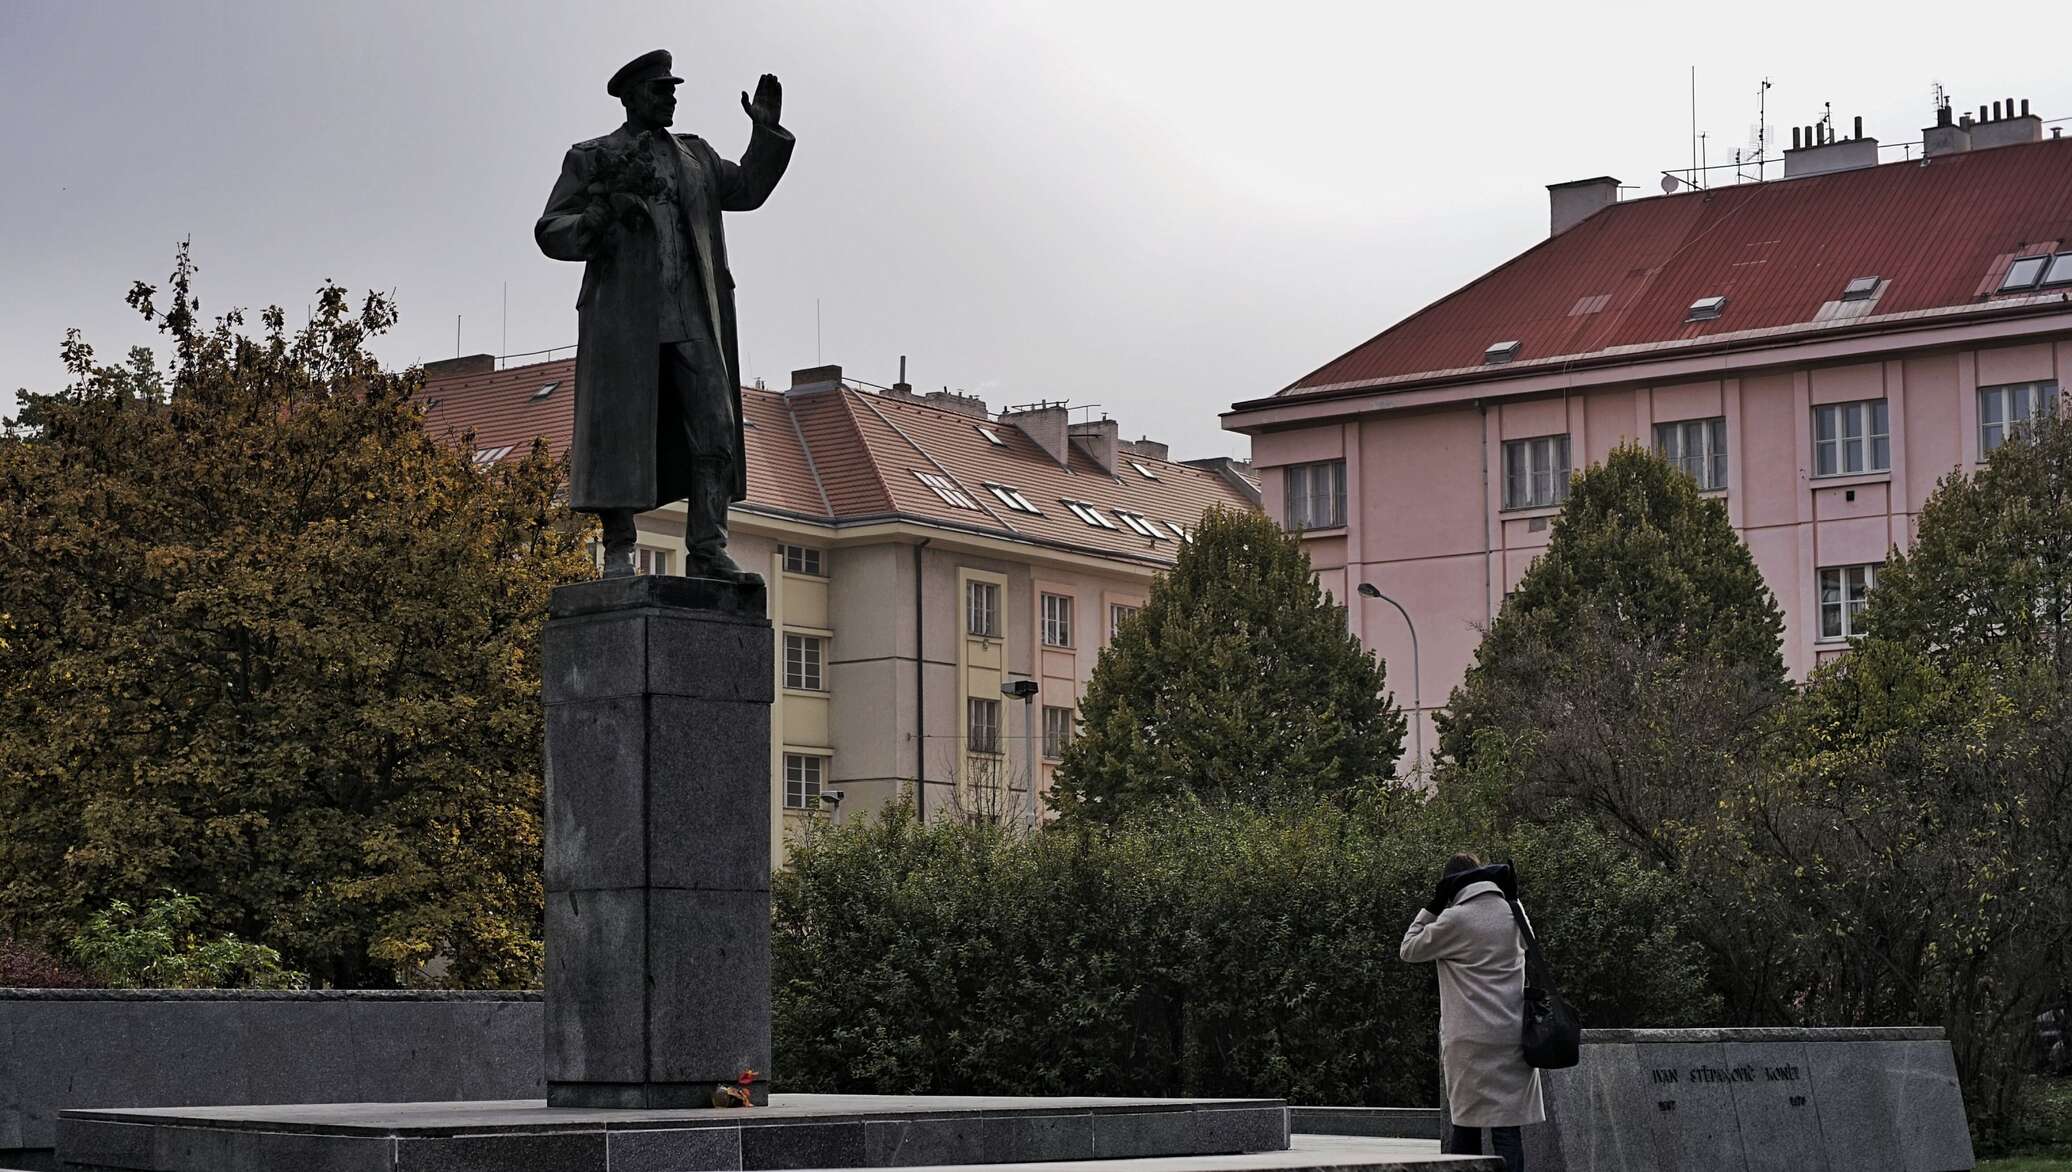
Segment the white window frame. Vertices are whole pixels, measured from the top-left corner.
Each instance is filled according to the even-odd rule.
[[[1061,502],[1077,517],[1085,523],[1091,526],[1113,530],[1117,529],[1116,525],[1110,521],[1094,506],[1087,502],[1061,498]]]
[[[1555,507],[1564,504],[1568,496],[1571,471],[1569,434],[1563,433],[1505,441],[1503,448],[1503,509],[1510,510]]]
[[[1820,642],[1839,642],[1860,634],[1860,614],[1864,608],[1869,592],[1874,589],[1878,563],[1825,567],[1819,569],[1817,581]],[[1830,599],[1830,582],[1834,593]]]
[[[1155,522],[1141,515],[1116,509],[1116,515],[1132,530],[1153,540],[1163,540],[1167,536],[1159,530]]]
[[[824,552],[818,548],[789,544],[784,544],[782,550],[784,572],[815,577],[824,577]]]
[[[1133,459],[1128,462],[1144,478],[1155,481],[1161,479],[1158,474],[1142,461]]]
[[[1877,398],[1817,405],[1813,409],[1813,477],[1818,478],[1884,473],[1890,471],[1890,431],[1887,399]]]
[[[791,810],[808,810],[818,808],[821,790],[825,784],[828,758],[820,754],[786,752],[784,756],[785,786],[784,807]]]
[[[915,477],[946,503],[955,507],[978,511],[980,506],[954,482],[942,475],[910,469]]]
[[[670,574],[672,562],[672,551],[648,546],[636,546],[635,555],[636,574],[666,576]]]
[[[2054,409],[2059,387],[2054,381],[2042,380],[2030,382],[1980,386],[1977,393],[1979,440],[1978,459],[1983,461],[2008,438],[2009,431],[2033,422]]]
[[[1191,542],[1193,538],[1190,529],[1180,523],[1167,520],[1165,524],[1176,536],[1180,541]]]
[[[983,486],[997,498],[1001,503],[1014,510],[1035,515],[1042,515],[1041,510],[1026,498],[1019,490],[1007,485],[988,482],[983,482]]]
[[[1713,491],[1727,488],[1728,465],[1727,458],[1726,422],[1724,416],[1656,423],[1655,428],[1656,449],[1663,458],[1696,481],[1701,491]]]
[[[967,697],[967,746],[970,753],[997,754],[1001,752],[1001,701],[993,698]]]
[[[1041,637],[1043,645],[1048,647],[1069,648],[1074,646],[1072,639],[1073,615],[1073,597],[1069,595],[1045,592],[1040,595],[1041,627]]]
[[[987,638],[999,638],[1001,629],[1001,607],[1002,589],[999,583],[977,579],[966,581],[966,608],[967,616],[966,631],[968,635]]]
[[[784,635],[784,687],[788,690],[820,692],[826,691],[825,682],[826,649],[827,639],[823,636],[804,634],[786,631]]]
[[[1108,636],[1110,640],[1114,638],[1122,622],[1128,618],[1142,611],[1141,604],[1118,603],[1109,603]]]
[[[1074,711],[1071,707],[1045,706],[1042,711],[1042,755],[1045,760],[1056,760],[1061,759],[1063,751],[1072,741],[1075,733]]]
[[[1345,462],[1342,458],[1287,466],[1283,470],[1284,514],[1287,528],[1296,531],[1337,528],[1346,525],[1346,477]]]

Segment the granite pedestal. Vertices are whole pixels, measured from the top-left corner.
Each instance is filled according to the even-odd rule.
[[[767,1102],[769,1066],[770,705],[773,699],[772,635],[761,585],[646,575],[581,583],[554,590],[544,634],[543,687],[546,711],[545,946],[545,1075],[549,1105],[576,1108],[677,1108],[709,1106],[714,1089],[754,1070],[754,1101]]]

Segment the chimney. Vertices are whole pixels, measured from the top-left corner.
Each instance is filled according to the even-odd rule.
[[[1068,465],[1068,410],[1063,403],[1044,402],[1022,407],[1011,407],[1003,411],[999,417],[1002,422],[1013,424],[1062,466]]]
[[[1119,431],[1119,425],[1115,420],[1105,419],[1070,425],[1068,431],[1069,440],[1081,449],[1105,472],[1112,476],[1116,474]]]
[[[483,353],[427,362],[422,365],[423,374],[426,380],[476,374],[494,373],[496,369],[496,356],[486,353]]]
[[[1136,441],[1121,441],[1118,446],[1121,451],[1139,457],[1169,462],[1169,445],[1143,437]]]
[[[1992,103],[1993,117],[1989,120],[1982,117],[1979,123],[1971,128],[1970,142],[1973,150],[1980,150],[2003,146],[2037,142],[2043,139],[2041,118],[2030,113],[2028,99],[2022,99],[2018,111],[2014,99]]]
[[[799,369],[792,371],[790,388],[786,391],[786,395],[803,395],[838,389],[842,386],[842,368],[838,363],[811,368]]]
[[[990,419],[990,410],[982,398],[962,392],[953,392],[945,388],[940,391],[927,393],[922,399],[934,406],[983,419]]]
[[[899,359],[899,377],[891,389],[896,395],[912,397],[912,388],[906,378],[906,370],[907,358],[904,354]]]
[[[1550,200],[1550,237],[1559,235],[1596,212],[1617,202],[1619,181],[1610,175],[1548,185]]]
[[[1936,124],[1923,130],[1923,156],[1929,158],[1966,152],[1972,148],[1970,128],[1971,124],[1967,117],[1962,125],[1954,123],[1950,106],[1945,103],[1937,108]]]
[[[1876,166],[1878,162],[1878,139],[1862,135],[1860,117],[1854,123],[1855,137],[1836,140],[1831,127],[1817,124],[1794,136],[1794,147],[1784,152],[1784,174],[1786,179]]]

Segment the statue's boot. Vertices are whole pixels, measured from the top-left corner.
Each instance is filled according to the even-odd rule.
[[[606,510],[599,514],[603,532],[604,562],[601,576],[605,578],[632,576],[635,572],[635,554],[637,542],[637,529],[632,510]]]
[[[714,578],[738,583],[762,585],[762,576],[740,566],[728,554],[728,510],[732,500],[733,476],[730,462],[722,459],[695,458],[692,463],[691,491],[687,501],[686,536],[686,576]]]

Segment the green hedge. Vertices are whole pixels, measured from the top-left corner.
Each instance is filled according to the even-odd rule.
[[[1396,944],[1448,854],[1466,844],[1518,861],[1524,899],[1570,994],[1593,1026],[1695,1024],[1712,1012],[1682,893],[1583,826],[1536,828],[1499,844],[1449,841],[1433,810],[1346,813],[1326,804],[1289,811],[1178,809],[1108,827],[1056,826],[1031,834],[973,825],[916,825],[904,811],[814,834],[797,846],[775,885],[775,1064],[786,1090],[945,1094],[1267,1095],[1315,1104],[1432,1105],[1437,1097],[1436,984],[1431,967],[1400,963]]]

